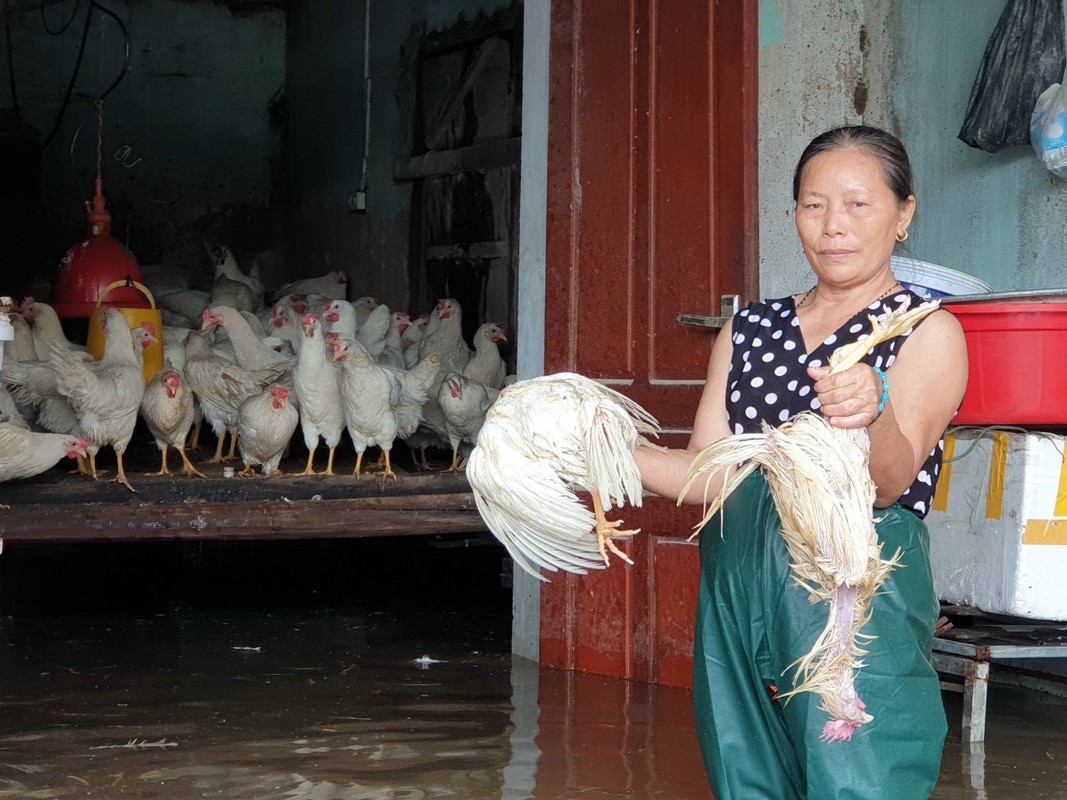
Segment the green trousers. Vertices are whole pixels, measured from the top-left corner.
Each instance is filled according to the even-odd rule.
[[[721,512],[700,531],[701,579],[695,636],[694,695],[697,732],[715,800],[926,800],[937,782],[943,745],[947,729],[938,678],[928,661],[939,606],[933,590],[926,525],[912,513],[897,506],[876,510],[883,557],[890,557],[898,547],[905,553],[900,565],[892,572],[873,602],[873,617],[862,632],[878,636],[866,646],[865,666],[857,672],[856,688],[874,721],[858,728],[849,742],[824,743],[818,739],[828,716],[817,708],[818,697],[805,692],[787,701],[773,700],[772,683],[787,692],[793,685],[792,663],[808,651],[826,624],[828,605],[810,603],[808,592],[794,583],[778,515],[763,475],[755,473],[733,492]]]

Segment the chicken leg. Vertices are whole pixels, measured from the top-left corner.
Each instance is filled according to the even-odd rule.
[[[190,477],[194,475],[201,477],[206,477],[204,474],[197,470],[188,457],[184,447],[178,447],[177,449],[183,461],[183,474]]]
[[[201,477],[206,477],[199,471],[195,467],[189,459],[183,447],[174,448],[179,452],[183,462],[183,474],[190,477],[194,475]],[[169,470],[167,460],[168,454],[170,449],[168,445],[164,445],[162,452],[160,471],[155,472],[145,473],[145,476],[151,477],[162,476],[170,476],[174,474]]]
[[[310,449],[305,468],[298,476],[312,476],[317,474],[313,468],[313,464],[315,453],[315,449]]]
[[[222,463],[226,460],[223,456],[223,451],[227,432],[224,428],[218,437],[216,450],[214,456],[210,459],[202,463],[211,464],[217,464]]]
[[[145,477],[169,476],[172,474],[169,469],[167,462],[167,457],[169,449],[169,446],[164,444],[162,448],[161,465],[160,470],[155,472],[145,473]]]
[[[633,561],[615,545],[613,540],[619,538],[628,538],[640,532],[641,529],[618,530],[622,520],[610,521],[606,518],[602,502],[599,493],[595,491],[591,493],[596,521],[595,531],[598,541],[599,549],[606,565],[610,564],[607,552],[609,550],[627,563],[633,565]]]
[[[382,477],[382,485],[384,485],[387,479],[391,477],[395,485],[398,481],[397,474],[394,472],[391,466],[391,450],[384,450],[383,452],[385,465]]]
[[[123,485],[132,492],[136,493],[138,492],[129,482],[126,476],[124,468],[123,455],[124,450],[116,450],[117,464],[117,472],[115,481]]]
[[[191,450],[196,450],[200,449],[199,439],[202,426],[201,420],[194,423],[188,449]]]

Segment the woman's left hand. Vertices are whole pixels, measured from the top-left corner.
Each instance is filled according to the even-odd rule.
[[[882,394],[881,380],[870,366],[860,363],[831,376],[829,367],[808,367],[808,374],[815,381],[814,388],[821,404],[821,412],[833,426],[844,428],[858,428],[870,426],[879,416],[878,408]]]

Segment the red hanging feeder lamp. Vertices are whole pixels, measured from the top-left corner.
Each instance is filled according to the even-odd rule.
[[[54,278],[50,303],[60,318],[88,318],[99,303],[104,306],[135,308],[148,308],[149,304],[142,293],[132,284],[144,280],[136,258],[130,250],[111,235],[111,215],[107,210],[102,188],[102,102],[98,100],[97,172],[93,200],[86,203],[88,227],[87,238],[69,249],[61,260]],[[127,286],[106,291],[115,281],[127,281]]]

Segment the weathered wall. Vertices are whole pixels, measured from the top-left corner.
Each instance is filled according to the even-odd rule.
[[[996,291],[1067,287],[1067,182],[1049,174],[1029,146],[1014,146],[994,155],[969,147],[957,138],[985,46],[1005,5],[1005,0],[970,0],[966,3],[932,3],[921,0],[902,0],[893,3],[892,26],[893,50],[891,114],[905,133],[914,163],[920,205],[911,245],[916,257],[973,274],[991,284]]]
[[[760,0],[759,129],[760,295],[779,296],[807,288],[814,281],[799,246],[793,221],[792,174],[797,159],[807,142],[821,131],[840,125],[855,124],[881,117],[885,106],[888,45],[881,14],[875,13],[886,3],[839,0]]]
[[[269,207],[276,188],[280,149],[279,129],[271,114],[284,80],[284,14],[268,2],[247,4],[239,14],[223,3],[170,0],[129,0],[106,4],[129,28],[130,71],[105,100],[102,157],[104,184],[117,236],[128,243],[142,263],[163,263],[208,270],[203,239],[221,237],[238,250],[268,249],[277,226]],[[37,270],[49,274],[62,253],[85,233],[84,201],[91,197],[96,169],[96,116],[92,102],[120,74],[125,43],[120,27],[109,17],[97,11],[92,16],[84,56],[65,117],[42,155],[40,188],[46,222]],[[18,106],[24,123],[36,129],[41,143],[51,131],[75,65],[88,5],[81,3],[71,24],[61,35],[51,36],[43,26],[38,2],[7,7]],[[61,28],[76,4],[44,4],[45,17],[53,31]],[[0,85],[9,86],[7,58],[0,60]],[[13,108],[10,91],[5,91],[1,106]]]
[[[972,274],[1000,290],[1019,290],[1067,286],[1067,234],[1067,182],[1050,176],[1028,147],[1013,147],[994,156],[969,147],[957,138],[984,48],[1005,5],[1005,0],[972,0],[966,3],[932,3],[924,0],[760,0],[760,214],[761,294],[774,297],[806,288],[813,280],[797,243],[792,215],[791,180],[793,167],[804,145],[818,132],[837,125],[864,123],[887,128],[903,138],[913,161],[919,212],[903,254]]]
[[[373,294],[390,306],[407,308],[411,187],[392,180],[393,162],[410,155],[415,94],[413,50],[424,33],[450,28],[462,18],[468,19],[511,5],[511,0],[416,0],[403,4],[370,0],[370,114],[366,213],[351,213],[348,198],[361,187],[366,103],[363,78],[365,5],[344,0],[297,0],[290,5],[288,50],[287,177],[289,183],[287,272],[295,277],[317,275],[332,269],[343,269],[350,275],[350,295]]]

